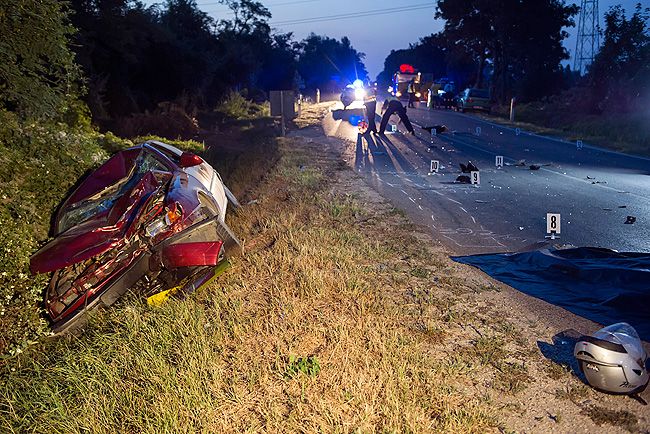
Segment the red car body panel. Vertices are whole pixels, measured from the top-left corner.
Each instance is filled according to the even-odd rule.
[[[148,172],[133,189],[118,199],[108,213],[104,212],[78,225],[71,228],[47,244],[30,258],[30,269],[33,274],[51,272],[102,254],[112,249],[121,247],[125,242],[125,236],[129,226],[127,221],[132,216],[133,212],[142,210],[142,198],[158,188],[158,181]]]
[[[136,147],[119,152],[113,156],[84,180],[64,203],[62,209],[72,204],[76,203],[97,193],[121,179],[127,176],[141,150],[140,148]]]
[[[219,260],[219,256],[223,242],[221,241],[213,242],[193,242],[169,245],[164,247],[162,251],[162,260],[165,267],[171,268],[175,268],[193,266],[216,266]]]

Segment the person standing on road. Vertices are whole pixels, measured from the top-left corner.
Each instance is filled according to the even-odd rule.
[[[368,125],[367,134],[373,133],[377,133],[375,118],[376,118],[376,88],[368,80],[366,83],[366,92],[364,98],[364,103]]]
[[[409,83],[407,87],[408,99],[408,107],[411,108],[415,108],[414,104],[415,100],[415,92],[416,94],[415,85],[415,80],[416,79],[412,78]]]
[[[389,97],[389,98],[385,100],[382,106],[382,118],[381,120],[379,134],[384,134],[386,128],[390,118],[393,113],[397,113],[400,119],[404,125],[407,129],[409,133],[415,135],[414,129],[406,113],[406,109],[399,100],[393,97]]]

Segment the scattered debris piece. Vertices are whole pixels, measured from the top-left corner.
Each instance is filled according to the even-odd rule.
[[[465,175],[461,175],[456,178],[456,182],[470,184],[471,182],[471,180],[469,176]]]
[[[594,177],[586,176],[587,181],[588,180],[592,180],[596,178]]]
[[[461,172],[464,173],[470,173],[473,171],[479,171],[479,170],[470,160],[467,165],[460,163]]]
[[[610,208],[603,208],[603,210],[608,211],[612,211],[612,209]]]
[[[525,228],[520,226],[519,229],[521,231],[525,230],[523,229]]]
[[[487,201],[482,200],[478,200],[478,199],[474,201],[477,203],[487,203]]]
[[[257,204],[258,202],[258,200],[256,199],[252,199],[254,200],[251,200],[245,204],[248,205]]]
[[[444,125],[434,125],[432,126],[420,127],[424,130],[430,133],[434,130],[435,130],[437,135],[438,134],[448,131],[448,127]]]
[[[634,224],[636,220],[636,217],[628,215],[624,224]]]
[[[627,208],[627,206],[625,205],[622,205],[618,206],[618,208]]]
[[[591,184],[607,184],[607,181],[592,181]]]
[[[519,160],[516,164],[515,162],[515,166],[522,166],[520,167],[526,166],[526,164],[525,159],[523,159]]]
[[[540,169],[540,165],[532,164],[529,167],[530,170],[538,170]]]

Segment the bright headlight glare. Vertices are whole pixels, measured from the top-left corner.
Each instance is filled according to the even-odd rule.
[[[358,88],[356,89],[355,90],[355,99],[357,100],[361,100],[365,97],[366,93],[364,89],[360,89]]]

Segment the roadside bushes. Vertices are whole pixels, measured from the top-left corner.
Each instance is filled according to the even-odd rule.
[[[223,114],[226,117],[236,119],[238,120],[256,118],[270,115],[270,107],[266,104],[258,104],[246,98],[240,93],[233,91],[231,91],[215,109],[215,112]]]
[[[61,123],[28,121],[22,121],[13,113],[0,110],[0,238],[3,242],[0,246],[0,331],[0,354],[15,354],[40,335],[47,332],[46,323],[41,317],[39,305],[46,280],[44,276],[33,278],[28,269],[29,257],[48,237],[51,214],[80,176],[107,158],[108,154],[102,146],[121,141],[114,136],[108,137],[79,128],[71,128]]]

